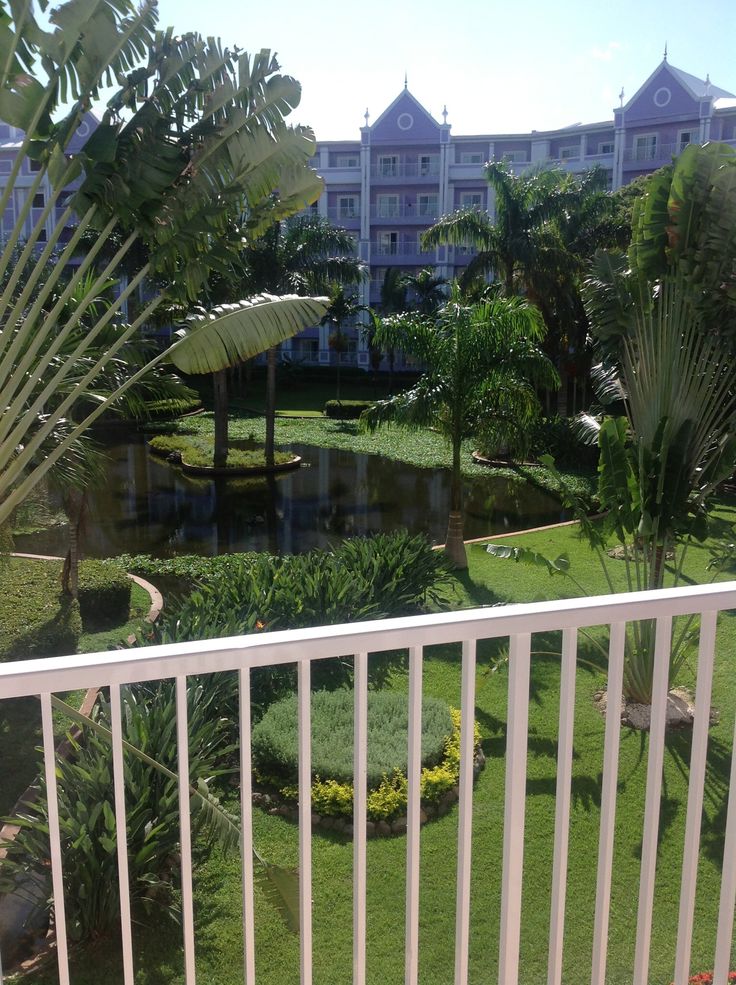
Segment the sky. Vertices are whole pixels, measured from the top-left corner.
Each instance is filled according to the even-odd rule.
[[[445,105],[454,134],[525,132],[611,119],[622,87],[628,100],[661,62],[666,43],[669,62],[678,67],[736,94],[736,0],[615,0],[443,0],[374,0],[360,4],[350,0],[249,0],[159,0],[160,25],[217,36],[250,52],[265,47],[277,52],[282,70],[302,84],[302,100],[289,121],[312,126],[318,139],[357,139],[367,107],[373,122],[402,89],[406,72],[410,91],[438,121]]]

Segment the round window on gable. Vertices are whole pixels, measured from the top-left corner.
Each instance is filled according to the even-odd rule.
[[[413,117],[410,113],[404,112],[398,116],[397,123],[398,126],[401,130],[406,131],[412,128],[414,122]]]
[[[76,128],[76,134],[81,138],[85,138],[89,133],[89,126],[87,122],[83,122]]]
[[[661,87],[655,91],[653,98],[654,103],[657,107],[662,108],[668,105],[671,99],[671,92],[669,88],[665,87]]]

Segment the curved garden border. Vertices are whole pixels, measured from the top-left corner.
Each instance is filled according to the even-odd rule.
[[[272,467],[265,466],[245,467],[240,468],[234,467],[217,468],[208,466],[200,466],[190,465],[182,458],[179,463],[184,473],[202,477],[246,477],[273,474],[297,469],[301,465],[302,459],[299,455],[295,455],[290,461],[280,464],[276,464]]]

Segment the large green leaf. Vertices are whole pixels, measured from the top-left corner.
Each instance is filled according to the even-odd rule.
[[[263,295],[255,298],[217,307],[210,312],[195,314],[188,319],[186,327],[179,333],[180,337],[169,350],[169,357],[176,367],[185,373],[196,374],[217,372],[259,354],[291,337],[308,326],[318,324],[328,310],[329,298]]]

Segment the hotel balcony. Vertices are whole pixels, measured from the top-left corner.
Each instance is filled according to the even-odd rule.
[[[395,204],[379,203],[370,205],[370,218],[374,221],[387,219],[394,220],[402,220],[403,224],[414,223],[423,223],[428,225],[436,221],[440,214],[438,205],[434,203],[407,203]]]
[[[390,164],[377,164],[371,166],[370,175],[372,181],[378,181],[395,182],[399,180],[404,181],[408,179],[422,183],[427,182],[437,184],[440,177],[439,162],[427,164],[398,162]]]
[[[120,900],[121,983],[132,985],[140,961],[128,893],[123,745],[121,727],[121,689],[142,681],[175,680],[180,825],[181,951],[185,982],[194,985],[200,935],[208,907],[194,906],[195,865],[190,824],[190,759],[187,694],[192,675],[236,673],[239,691],[239,769],[235,785],[240,799],[242,912],[225,914],[243,940],[241,981],[253,985],[257,980],[313,982],[315,954],[328,948],[332,982],[379,982],[381,945],[387,930],[375,913],[397,901],[374,899],[376,873],[367,834],[366,796],[369,671],[384,651],[408,651],[408,781],[406,834],[394,837],[393,867],[403,870],[401,937],[405,983],[444,981],[458,985],[495,979],[504,985],[519,984],[524,928],[545,920],[547,983],[562,985],[567,923],[583,920],[590,924],[590,950],[574,956],[575,981],[667,984],[670,979],[649,977],[655,903],[676,915],[677,937],[671,960],[675,985],[685,985],[691,970],[691,945],[703,902],[696,903],[704,798],[715,795],[705,784],[718,613],[736,607],[736,582],[668,590],[485,608],[371,622],[19,662],[0,665],[1,699],[40,697],[45,778],[49,795],[49,859],[54,901],[55,955],[60,983],[69,983],[70,939],[65,917],[64,860],[59,822],[52,695],[82,689],[109,689],[115,798],[114,821]],[[576,673],[585,661],[585,630],[605,628],[608,693],[621,694],[626,623],[644,619],[657,620],[651,731],[640,734],[640,756],[647,761],[638,857],[638,884],[627,887],[625,908],[636,916],[630,969],[611,978],[607,968],[610,928],[619,925],[611,894],[616,881],[614,845],[618,830],[617,801],[630,778],[619,774],[619,751],[626,739],[618,713],[601,722],[601,775],[592,779],[586,820],[597,832],[598,857],[590,857],[590,894],[584,899],[568,898],[568,869],[573,860],[571,808],[581,789],[575,775],[579,720],[576,716]],[[251,763],[251,670],[296,665],[299,757],[297,831],[299,933],[294,968],[269,968],[260,907],[268,906],[254,888],[254,825],[263,837],[265,819],[255,821]],[[311,674],[319,661],[351,654],[354,677],[352,880],[344,889],[352,898],[352,923],[332,928],[320,885],[332,875],[321,842],[334,853],[346,837],[315,830],[311,797]],[[444,672],[457,671],[457,701],[461,714],[459,784],[454,816],[453,881],[429,901],[424,897],[438,861],[433,822],[424,829],[420,794],[422,703],[429,653],[439,644],[458,644],[457,656]],[[668,872],[671,897],[658,896],[660,834],[670,822],[662,762],[669,739],[666,730],[667,671],[674,618],[695,616],[699,630],[695,719],[682,769],[687,778],[687,803],[681,852],[675,872]],[[560,688],[558,732],[546,754],[555,764],[556,781],[543,792],[548,799],[549,858],[526,861],[525,817],[530,798],[543,796],[530,766],[538,738],[530,724],[530,671],[550,655],[535,656],[539,638],[556,646]],[[505,720],[487,755],[497,757],[506,778],[493,794],[495,806],[478,814],[474,770],[474,722],[478,716],[477,695],[488,674],[486,640],[503,642],[508,656]],[[730,963],[736,887],[736,759],[732,760],[730,789],[717,790],[723,847],[720,894],[709,931],[716,985],[725,985]],[[481,842],[498,835],[499,896],[479,910],[477,896],[492,873],[475,870]],[[430,939],[420,922],[420,904],[448,910],[448,939]],[[492,920],[498,957],[487,963],[488,938],[478,939],[476,922]],[[334,967],[337,938],[345,939],[344,966]],[[157,983],[174,980],[165,964],[155,970]]]

